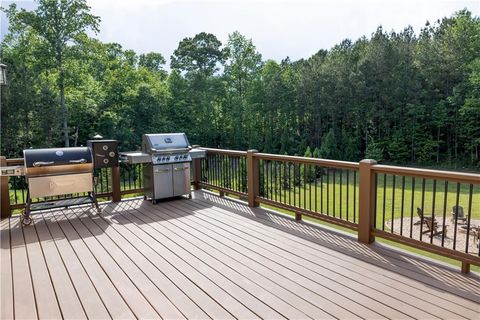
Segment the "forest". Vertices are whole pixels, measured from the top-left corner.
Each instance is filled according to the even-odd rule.
[[[311,57],[293,61],[287,57],[281,61],[264,60],[252,40],[234,30],[224,44],[213,34],[202,32],[180,40],[166,68],[167,59],[160,52],[140,53],[125,49],[119,43],[103,43],[93,36],[99,32],[100,17],[94,15],[84,0],[40,0],[35,11],[20,10],[13,4],[3,9],[9,20],[9,31],[1,45],[1,61],[8,66],[8,85],[1,88],[1,155],[20,158],[23,149],[60,146],[80,146],[96,134],[120,140],[122,150],[138,150],[143,133],[186,132],[191,143],[203,146],[243,150],[254,148],[264,152],[356,161],[367,157],[386,163],[480,170],[480,18],[465,9],[433,22],[427,22],[417,35],[409,25],[399,32],[385,30],[380,26],[369,35],[356,40],[347,39],[327,50],[321,49]]]

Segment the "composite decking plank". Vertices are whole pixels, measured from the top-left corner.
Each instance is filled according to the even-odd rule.
[[[137,317],[141,318],[156,319],[161,317],[134,284],[123,271],[109,255],[107,251],[103,248],[92,233],[88,229],[84,227],[76,216],[76,215],[68,211],[63,213],[67,220],[81,238],[112,281],[119,292]]]
[[[271,270],[265,268],[259,272],[254,270],[245,260],[250,258],[238,254],[235,260],[235,252],[226,246],[222,247],[216,245],[215,241],[208,237],[195,237],[194,229],[188,225],[172,216],[173,219],[164,218],[165,227],[173,233],[171,237],[177,239],[182,238],[195,246],[206,254],[210,255],[246,277],[259,284],[265,289],[269,290],[276,295],[278,299],[290,302],[293,306],[300,310],[310,317],[324,319],[335,318],[324,310],[330,310],[330,312],[335,313],[336,309],[342,309],[341,314],[346,318],[354,318],[355,315],[326,300],[322,297],[299,286],[295,289],[302,291],[299,296],[286,289],[296,285],[294,282],[288,282],[288,278],[283,278],[274,273],[272,278],[280,279],[279,284],[273,281],[268,277],[272,274]],[[156,222],[160,222],[159,217],[150,212],[145,214],[155,218]],[[316,306],[327,304],[328,308],[321,309]],[[239,260],[238,256],[242,256]]]
[[[195,282],[222,306],[237,318],[241,318],[246,319],[260,317],[256,314],[250,309],[258,311],[264,311],[265,307],[259,300],[255,301],[245,292],[240,288],[236,288],[235,296],[240,296],[255,304],[247,307],[243,304],[245,301],[241,302],[231,295],[233,289],[230,281],[200,260],[193,256],[181,250],[184,250],[162,235],[148,224],[133,216],[133,210],[127,215],[123,215],[121,218],[131,222],[125,226],[135,226],[143,230],[150,238],[156,242],[156,246],[161,245],[169,250],[162,251],[163,256],[177,266],[182,269],[184,274],[188,275],[192,274]],[[278,319],[282,316],[273,310],[266,310],[265,317],[271,316]]]
[[[369,284],[373,290],[382,292],[418,308],[423,310],[427,310],[431,313],[438,317],[446,316],[451,318],[453,317],[458,318],[464,316],[466,311],[472,318],[474,315],[474,311],[459,307],[452,303],[447,302],[448,308],[440,304],[434,304],[432,299],[425,301],[425,295],[420,295],[416,297],[409,293],[404,292],[391,285],[381,283],[374,279],[365,276],[357,270],[353,270],[344,265],[336,265],[330,262],[328,258],[324,257],[315,256],[309,253],[300,254],[302,247],[291,245],[296,241],[284,241],[279,244],[278,239],[274,240],[269,238],[270,230],[266,230],[259,235],[257,230],[251,230],[250,225],[241,219],[237,219],[224,215],[220,218],[217,211],[207,209],[200,211],[195,211],[199,214],[209,215],[211,218],[231,221],[235,223],[236,228],[242,232],[258,238],[259,240],[266,241],[275,246],[280,250],[285,250],[294,255],[307,261],[307,265],[311,261],[310,267],[315,270],[318,268],[322,269],[327,267],[338,272],[343,275],[348,276],[352,281],[356,281],[365,284]],[[458,309],[455,313],[450,311],[451,307]],[[193,202],[189,202],[188,205],[193,205]]]
[[[10,236],[10,219],[3,219],[0,223],[0,242],[1,246],[0,267],[0,293],[1,291],[0,300],[0,319],[13,319],[14,317],[13,281],[12,267]]]
[[[456,316],[462,316],[467,312],[474,317],[474,312],[478,312],[478,304],[471,301],[437,289],[410,279],[406,277],[385,269],[360,261],[349,256],[342,255],[343,260],[339,256],[338,252],[333,251],[322,246],[313,241],[309,241],[302,238],[296,237],[281,231],[276,228],[267,228],[249,218],[245,219],[244,216],[239,217],[230,211],[216,207],[212,209],[217,217],[219,213],[225,214],[225,219],[234,219],[236,225],[243,226],[242,230],[250,230],[255,233],[259,231],[263,240],[267,239],[276,240],[288,237],[290,241],[282,243],[282,247],[296,254],[321,264],[332,264],[336,268],[350,270],[346,266],[346,262],[355,262],[347,264],[354,266],[352,271],[359,272],[358,267],[366,272],[361,272],[362,278],[365,277],[375,280],[389,287],[401,290],[402,294],[412,296],[422,300],[427,295],[429,296],[428,303],[434,304],[442,309],[437,311],[442,314],[446,311],[448,316],[449,311],[456,312]],[[477,288],[480,283],[477,279]]]
[[[97,216],[91,217],[83,214],[83,212],[75,212],[78,210],[72,210],[72,211],[87,230],[88,229],[104,249],[124,272],[135,285],[145,298],[163,319],[185,319],[185,317],[154,283],[150,280],[136,264],[129,258],[128,254],[130,251],[128,247],[122,249],[105,234],[104,230],[97,225],[93,220],[101,220],[101,218]],[[122,251],[127,249],[127,252]]]
[[[194,214],[193,218],[197,219],[197,223],[206,226],[215,232],[216,236],[220,236],[227,241],[232,238],[235,244],[248,250],[250,254],[263,263],[270,266],[273,269],[281,269],[285,272],[291,274],[291,277],[296,277],[295,281],[303,281],[306,285],[327,287],[352,301],[356,301],[371,311],[375,311],[388,317],[399,318],[409,318],[409,313],[397,309],[398,301],[380,294],[368,288],[346,280],[345,278],[326,269],[321,274],[313,271],[296,262],[285,252],[277,252],[276,248],[254,238],[243,234],[231,226],[209,218],[206,222],[204,216],[200,217]],[[404,304],[403,308],[409,309],[413,316],[417,315],[425,317],[431,315]],[[188,214],[185,218],[191,218]]]
[[[58,212],[51,216],[51,220],[48,226],[54,238],[66,238],[85,270],[94,285],[112,318],[117,319],[135,319],[135,316],[126,302],[119,293],[117,289],[88,248],[81,237],[79,236],[67,220],[61,217]]]
[[[134,226],[128,220],[122,219],[122,215],[126,215],[132,210],[123,210],[119,215],[102,215],[103,218],[110,222],[113,220],[117,223],[111,223],[111,228],[113,228],[125,237],[127,237],[130,243],[137,248],[141,254],[145,257],[160,270],[186,294],[206,313],[211,317],[217,319],[234,319],[234,317],[229,313],[206,292],[196,284],[198,277],[196,277],[196,272],[186,273],[184,274],[178,265],[173,264],[163,256],[163,252],[168,250],[165,248],[160,248],[160,245],[146,233]]]
[[[14,301],[14,317],[17,319],[37,319],[38,317],[36,301],[34,294],[34,290],[31,278],[30,268],[28,260],[26,248],[24,240],[22,227],[19,218],[11,218],[10,223],[11,236],[13,285]]]
[[[228,246],[232,250],[239,252],[247,258],[254,260],[268,270],[268,275],[278,274],[293,281],[298,285],[335,303],[343,308],[335,308],[327,304],[328,310],[338,317],[343,318],[351,318],[352,314],[348,316],[344,314],[351,311],[360,317],[369,318],[378,318],[381,314],[394,315],[406,317],[406,315],[384,305],[376,303],[376,301],[367,297],[352,291],[327,278],[320,282],[314,282],[297,270],[295,265],[291,263],[283,264],[269,258],[257,252],[255,246],[259,248],[263,246],[262,242],[253,244],[252,246],[240,244],[241,240],[235,234],[228,234],[223,230],[214,226],[209,225],[194,215],[186,215],[176,212],[178,219],[191,221],[190,225],[198,230],[205,235],[209,236]],[[169,214],[174,210],[168,209]]]
[[[37,228],[37,232],[47,234],[51,237],[54,243],[61,257],[81,302],[87,317],[93,319],[106,319],[111,317],[94,287],[82,265],[64,235],[58,232],[58,227],[55,229],[55,222],[47,223],[42,215],[41,220],[35,219],[35,227]]]
[[[257,284],[249,278],[215,258],[209,255],[167,228],[158,222],[158,216],[147,211],[143,208],[139,208],[140,214],[136,212],[131,213],[143,221],[151,221],[150,225],[167,239],[173,239],[176,244],[196,258],[202,261],[210,267],[227,278],[255,298],[259,300],[271,309],[281,314],[285,317],[291,319],[301,319],[308,318],[308,316],[292,305],[285,301],[280,299],[269,291]],[[271,314],[270,310],[264,308],[263,315],[260,310],[254,310],[264,317],[274,318],[277,314]],[[239,296],[239,299],[245,302],[248,306],[252,306],[251,297],[243,298],[246,296]]]
[[[167,298],[169,298],[176,307],[189,319],[206,319],[210,317],[199,307],[182,291],[167,277],[149,260],[131,243],[118,231],[111,224],[107,223],[104,217],[100,216],[100,219],[92,219],[93,222],[114,242],[118,245],[151,280],[154,284],[163,290]]]
[[[36,221],[34,221],[31,226],[25,227],[23,229],[29,261],[31,268],[31,274],[35,296],[37,304],[38,315],[40,319],[53,319],[80,317],[84,315],[81,305],[75,302],[67,301],[67,303],[72,305],[73,312],[71,314],[68,310],[62,315],[59,304],[53,284],[53,280],[50,275],[50,270],[48,269],[46,260],[49,254],[48,249],[42,248],[41,237],[37,237],[37,233],[42,234],[41,230],[37,230]],[[74,301],[77,297],[73,291],[74,296],[72,298]],[[44,249],[46,257],[44,257]],[[57,274],[53,274],[54,278]],[[61,278],[60,281],[65,280]]]
[[[318,227],[309,224],[294,222],[288,217],[282,217],[272,213],[260,213],[261,209],[255,209],[255,221],[252,221],[252,215],[241,210],[235,210],[236,213],[231,212],[232,208],[222,206],[216,203],[218,206],[212,209],[232,216],[236,216],[240,215],[245,218],[256,228],[261,228],[268,229],[267,233],[276,235],[285,236],[292,240],[290,243],[300,242],[301,247],[312,248],[317,251],[321,251],[329,255],[341,264],[347,262],[378,275],[395,282],[403,284],[408,288],[413,287],[426,294],[433,295],[444,301],[449,299],[452,305],[459,305],[466,304],[472,309],[477,308],[478,295],[465,294],[464,290],[453,290],[438,282],[454,273],[456,279],[461,283],[470,282],[470,286],[478,287],[479,281],[448,270],[448,274],[440,279],[434,278],[430,275],[426,275],[423,271],[413,271],[403,268],[395,263],[389,263],[387,266],[376,259],[362,259],[350,252],[343,252],[342,248],[334,248],[325,242],[324,237],[316,234],[290,229],[291,225],[300,225],[305,228],[311,229],[316,232],[321,232],[325,234],[331,234],[332,232],[328,230],[318,230]],[[212,207],[210,200],[200,199],[200,202],[206,207]],[[281,219],[287,221],[288,226],[283,225],[272,219]],[[397,252],[387,249],[383,249],[392,255]],[[376,246],[374,249],[368,249],[369,251],[378,250]],[[353,243],[357,246],[362,244]],[[411,258],[409,259],[418,259],[417,257]],[[193,202],[198,205],[198,201]],[[431,272],[435,275],[435,270]],[[409,263],[402,262],[404,265]]]

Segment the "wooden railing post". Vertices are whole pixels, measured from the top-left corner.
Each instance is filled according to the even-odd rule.
[[[374,213],[376,197],[375,199],[376,192],[375,187],[375,175],[372,170],[373,165],[377,164],[376,160],[367,159],[360,161],[359,168],[360,181],[359,182],[359,211],[358,234],[358,241],[365,243],[371,243],[375,241],[375,237],[371,234],[374,226],[375,212]]]
[[[258,202],[256,201],[256,197],[258,197],[260,188],[259,183],[259,160],[253,155],[259,151],[253,149],[247,151],[247,182],[248,200],[248,204],[250,207],[254,207],[258,206]]]
[[[194,189],[194,190],[198,190],[202,188],[200,187],[201,177],[201,158],[196,158],[192,160],[193,181]]]
[[[9,177],[7,176],[1,176],[0,179],[1,188],[0,192],[0,196],[1,208],[0,206],[1,214],[0,212],[1,219],[7,218],[11,216],[11,207],[10,203],[9,186]],[[7,166],[7,164],[6,157],[2,156],[0,158],[0,166]]]
[[[119,202],[121,201],[120,180],[120,168],[121,167],[117,166],[111,169],[112,190],[112,202]]]
[[[461,272],[464,274],[468,274],[470,271],[470,264],[466,262],[462,261],[461,268]]]

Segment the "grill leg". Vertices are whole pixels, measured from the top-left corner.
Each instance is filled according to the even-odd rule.
[[[95,193],[89,192],[88,194],[90,198],[91,198],[93,202],[93,206],[95,207],[98,214],[102,213],[101,212],[101,210],[98,204],[98,203]]]
[[[27,201],[26,201],[24,213],[21,216],[21,222],[23,226],[27,226],[31,224],[32,223],[32,219],[30,217],[30,210],[31,200],[28,189],[27,191]]]

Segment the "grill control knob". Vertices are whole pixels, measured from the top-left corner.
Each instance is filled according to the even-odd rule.
[[[116,153],[115,155],[115,152],[111,151],[110,153],[109,151],[109,156],[111,157],[115,157]]]
[[[109,163],[109,159],[105,158],[103,160],[104,164],[108,164]]]
[[[175,156],[174,160],[178,160],[178,156]]]
[[[168,155],[166,159],[168,162],[170,159],[170,157]]]

